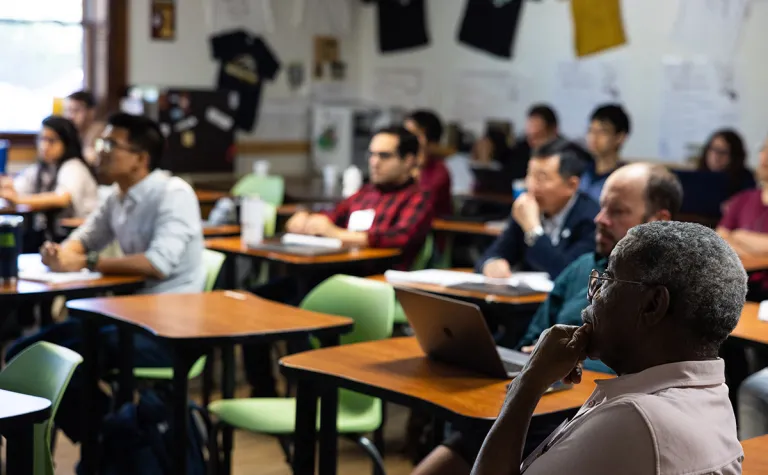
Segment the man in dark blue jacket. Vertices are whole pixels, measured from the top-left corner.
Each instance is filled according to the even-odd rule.
[[[518,197],[513,204],[511,219],[507,228],[486,251],[482,259],[477,263],[476,270],[489,277],[500,278],[510,277],[513,270],[547,272],[553,280],[562,270],[579,256],[595,249],[595,228],[594,219],[599,211],[599,206],[593,199],[579,191],[580,179],[585,167],[584,163],[572,149],[564,146],[565,141],[554,140],[535,151],[529,163],[526,178],[527,192]]]

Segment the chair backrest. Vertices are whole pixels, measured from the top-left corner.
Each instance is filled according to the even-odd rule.
[[[341,337],[341,343],[345,344],[389,338],[392,333],[396,298],[391,284],[345,275],[335,275],[325,280],[311,291],[303,300],[300,306],[304,309],[332,315],[348,317],[354,320],[354,330]],[[363,412],[376,403],[378,399],[348,390],[339,390],[339,405],[353,412]]]
[[[206,270],[206,278],[204,290],[207,292],[213,290],[214,287],[226,257],[223,253],[216,251],[205,249],[203,252],[203,259]]]
[[[253,195],[258,195],[264,201],[275,207],[282,205],[284,200],[284,180],[282,176],[262,176],[253,174],[249,174],[240,179],[231,190],[231,195],[239,197]]]
[[[66,348],[46,342],[39,342],[30,346],[15,357],[0,373],[0,389],[11,391],[44,398],[51,401],[51,416],[45,423],[37,424],[34,429],[34,475],[53,475],[53,467],[50,449],[52,422],[55,416],[58,406],[75,369],[82,361],[82,357],[75,352]]]
[[[434,239],[433,234],[429,233],[426,238],[424,243],[419,253],[416,257],[412,265],[412,271],[422,270],[427,268],[432,258],[434,251]]]

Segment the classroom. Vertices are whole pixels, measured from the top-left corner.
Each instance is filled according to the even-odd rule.
[[[17,475],[311,475],[673,474],[692,473],[768,475],[768,110],[768,66],[760,59],[768,42],[768,1],[756,0],[28,0],[0,2],[0,371],[0,474]]]

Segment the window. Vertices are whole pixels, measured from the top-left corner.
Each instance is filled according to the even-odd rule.
[[[38,132],[42,119],[51,114],[54,97],[63,97],[84,87],[85,31],[83,19],[83,0],[0,0],[0,37],[3,43],[0,52],[0,132],[26,134]]]

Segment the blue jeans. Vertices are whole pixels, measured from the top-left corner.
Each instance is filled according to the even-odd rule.
[[[70,319],[42,329],[36,334],[17,340],[8,350],[5,358],[7,362],[26,348],[39,341],[47,341],[70,349],[82,354],[82,325],[79,320]],[[84,375],[79,367],[74,374],[63,397],[55,418],[56,425],[75,443],[81,441],[81,404]],[[160,346],[158,341],[144,334],[134,333],[134,367],[170,367],[172,363],[172,356],[166,348]],[[99,346],[101,376],[107,376],[119,367],[120,358],[117,327],[109,325],[101,328]],[[102,394],[97,406],[91,409],[106,415],[110,407],[110,401],[106,394]]]
[[[751,438],[768,434],[768,367],[748,377],[740,386],[738,396],[739,430],[739,435],[741,440],[745,440]]]

